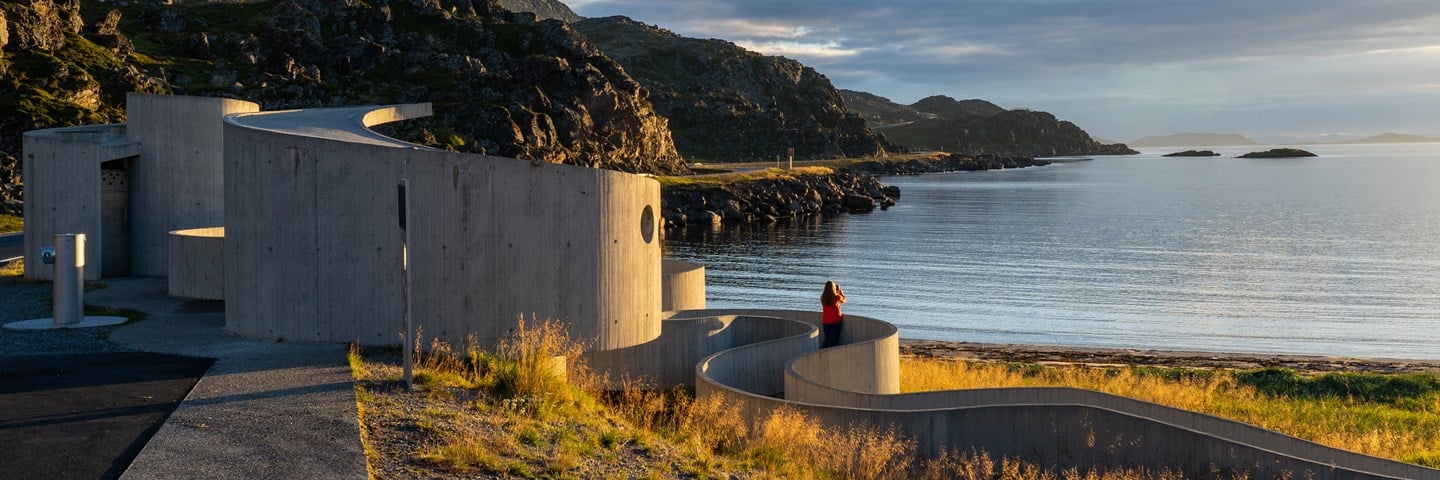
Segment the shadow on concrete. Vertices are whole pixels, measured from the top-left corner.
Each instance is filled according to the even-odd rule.
[[[0,457],[0,472],[9,478],[118,478],[212,363],[212,359],[135,352],[125,353],[0,357],[0,443],[6,451]]]

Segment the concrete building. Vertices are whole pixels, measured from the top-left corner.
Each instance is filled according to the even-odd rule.
[[[704,308],[704,266],[661,261],[658,182],[641,175],[428,149],[371,132],[372,125],[430,115],[429,104],[265,112],[244,101],[133,95],[129,124],[34,131],[25,136],[26,265],[39,265],[38,250],[53,233],[85,233],[93,238],[88,254],[106,266],[86,276],[169,275],[172,296],[225,299],[226,331],[251,339],[398,345],[408,267],[411,313],[427,337],[458,343],[470,337],[491,345],[526,316],[561,319],[586,346],[592,367],[644,379],[655,387],[692,385],[700,397],[720,397],[754,417],[781,406],[803,410],[829,425],[888,425],[917,440],[923,452],[975,448],[1060,466],[1142,466],[1177,469],[1198,477],[1216,471],[1247,471],[1256,478],[1280,475],[1314,479],[1440,478],[1440,471],[1346,452],[1236,422],[1091,391],[1059,388],[973,390],[904,394],[899,391],[899,335],[893,323],[848,315],[840,347],[819,350],[819,312]],[[126,172],[127,188],[104,187],[106,170]],[[28,269],[26,278],[45,279],[44,269]],[[402,208],[401,183],[409,199]]]

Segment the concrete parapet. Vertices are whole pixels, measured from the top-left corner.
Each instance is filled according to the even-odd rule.
[[[695,386],[696,366],[706,357],[718,352],[746,345],[816,332],[815,328],[807,322],[755,316],[727,315],[698,317],[671,318],[662,322],[660,336],[652,341],[625,348],[587,352],[587,361],[592,369],[599,373],[607,374],[612,387],[667,388],[673,386]],[[784,382],[774,382],[772,387],[778,390]],[[622,381],[628,381],[629,385],[622,385]]]
[[[934,454],[945,449],[982,449],[994,455],[1031,459],[1045,465],[1170,468],[1198,478],[1220,472],[1248,472],[1252,478],[1280,477],[1328,479],[1393,478],[1440,478],[1440,471],[1339,450],[1234,421],[1092,391],[1067,388],[1010,388],[897,394],[882,381],[889,371],[887,357],[899,359],[890,346],[894,330],[884,322],[849,315],[842,346],[816,351],[813,336],[801,335],[721,351],[703,360],[697,368],[696,391],[700,397],[716,396],[756,417],[779,407],[800,409],[828,426],[842,427],[859,424],[893,428],[916,441],[923,453]],[[684,312],[679,317],[714,315],[761,314],[758,310],[720,309]],[[816,313],[770,311],[770,315],[808,321]],[[777,397],[776,376],[783,376],[783,398]],[[783,371],[774,368],[775,362],[785,363]]]
[[[694,263],[675,260],[662,260],[662,311],[704,309],[706,305],[706,299],[705,270],[703,265]]]
[[[224,227],[212,227],[172,231],[169,236],[168,273],[168,295],[175,297],[209,300],[224,300]]]

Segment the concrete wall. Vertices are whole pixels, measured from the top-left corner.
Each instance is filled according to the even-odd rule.
[[[210,300],[224,300],[224,227],[218,227],[170,231],[168,262],[168,295],[177,297]]]
[[[847,315],[847,327],[840,346],[816,351],[813,336],[797,335],[722,351],[704,359],[697,368],[696,391],[700,397],[718,396],[754,419],[780,407],[799,408],[828,426],[843,427],[858,424],[889,426],[917,441],[923,453],[934,454],[943,449],[983,449],[993,455],[1023,457],[1046,465],[1172,468],[1194,477],[1213,476],[1215,472],[1249,472],[1253,478],[1268,478],[1288,472],[1296,478],[1337,479],[1376,478],[1440,478],[1440,471],[1347,452],[1224,419],[1092,391],[1064,388],[992,389],[895,394],[883,379],[888,375],[894,330],[884,322]],[[770,316],[807,319],[816,313],[771,311]],[[686,312],[685,316],[736,313],[729,310]],[[784,398],[775,398],[777,383],[783,385]]]
[[[127,139],[140,145],[141,157],[134,163],[130,177],[131,201],[131,270],[134,275],[166,275],[168,271],[169,231],[222,225],[224,221],[223,155],[224,147],[222,120],[226,114],[259,111],[258,104],[231,99],[131,93],[127,95]]]
[[[704,266],[694,263],[675,260],[662,260],[662,311],[704,309],[706,305],[705,274]]]
[[[105,239],[102,234],[101,201],[101,162],[134,156],[140,153],[139,147],[124,140],[126,125],[96,125],[92,126],[50,129],[26,132],[23,136],[22,179],[26,187],[24,206],[24,240],[25,278],[32,280],[52,280],[53,272],[52,266],[42,264],[40,253],[42,247],[51,246],[53,234],[82,233],[87,236],[85,280],[98,280],[101,276]]]
[[[409,177],[413,317],[427,336],[458,342],[472,335],[483,345],[493,345],[524,315],[568,321],[572,335],[596,349],[623,348],[651,341],[660,335],[659,184],[650,178],[610,171],[419,148],[369,132],[364,122],[430,113],[427,105],[402,107],[314,110],[231,116],[226,124],[226,205],[226,265],[227,329],[245,337],[294,341],[359,341],[365,344],[397,344],[401,328],[402,232],[397,224],[397,182],[403,175]]]
[[[608,376],[611,388],[632,387],[661,389],[676,386],[694,387],[697,367],[704,358],[721,351],[746,345],[796,336],[818,339],[818,329],[808,322],[755,316],[717,315],[713,316],[666,319],[661,324],[661,335],[652,341],[630,347],[589,352],[586,361],[594,371]],[[777,393],[783,386],[783,382],[770,382]]]

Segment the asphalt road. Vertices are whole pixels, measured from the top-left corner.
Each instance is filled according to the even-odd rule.
[[[23,254],[23,234],[14,234],[12,235],[0,235],[0,260],[22,256]]]

